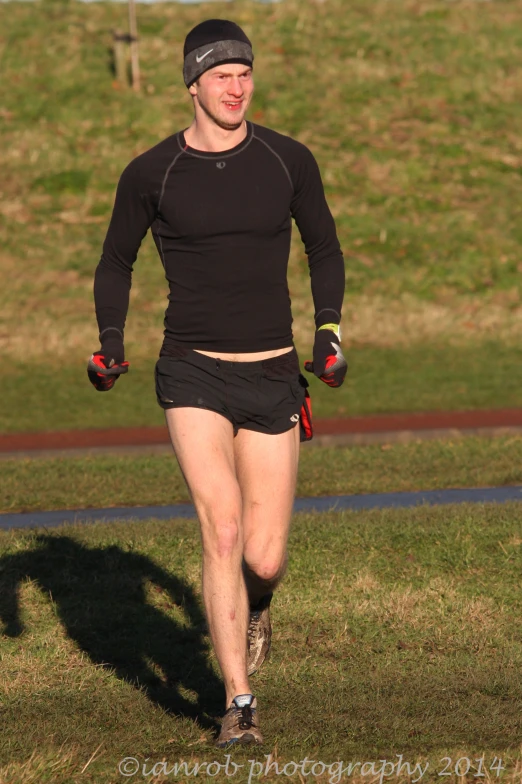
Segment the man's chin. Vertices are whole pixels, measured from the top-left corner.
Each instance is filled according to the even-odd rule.
[[[220,117],[218,120],[218,124],[225,130],[236,130],[242,125],[244,118],[244,113],[242,113],[241,117],[235,118],[228,118]]]
[[[227,116],[222,115],[220,110],[216,113],[210,110],[203,102],[199,101],[199,105],[206,115],[218,126],[224,130],[233,131],[240,128],[244,120],[248,106],[243,106],[239,116],[229,116],[233,113],[227,113]]]

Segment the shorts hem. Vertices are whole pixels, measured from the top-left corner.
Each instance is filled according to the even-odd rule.
[[[298,426],[300,421],[293,423],[288,427],[282,430],[269,431],[268,432],[266,428],[262,429],[258,427],[254,426],[248,426],[247,424],[238,426],[237,430],[243,429],[250,430],[254,432],[257,432],[268,435],[279,435],[287,432]]]
[[[217,414],[221,416],[227,420],[233,427],[235,432],[237,431],[235,424],[227,415],[222,412],[207,406],[197,406],[188,404],[180,403],[164,403],[158,401],[159,406],[164,410],[167,410],[177,408],[192,408],[198,410],[207,410]]]

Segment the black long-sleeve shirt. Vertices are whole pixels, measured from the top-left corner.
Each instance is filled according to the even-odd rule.
[[[308,257],[317,326],[340,320],[345,280],[344,263],[333,220],[325,198],[318,166],[311,152],[302,144],[275,131],[247,122],[247,136],[237,147],[218,153],[197,151],[186,145],[183,131],[171,136],[132,161],[123,172],[118,185],[114,209],[95,276],[94,294],[99,329],[114,327],[123,332],[128,308],[132,269],[143,239],[150,227],[171,289],[165,319],[165,352],[172,345],[222,352],[251,352],[278,349],[292,344],[292,320],[287,278],[292,216],[298,226]]]

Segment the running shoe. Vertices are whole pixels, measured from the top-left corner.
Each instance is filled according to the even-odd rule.
[[[247,656],[248,676],[252,675],[260,668],[262,664],[269,656],[271,645],[271,641],[272,629],[270,619],[270,604],[273,594],[271,593],[264,596],[254,608],[250,608],[250,614],[247,639]]]
[[[257,700],[252,694],[237,695],[233,700],[231,707],[227,710],[223,718],[221,729],[216,745],[221,748],[237,743],[244,744],[259,744],[263,743],[263,737],[259,729],[258,723]]]

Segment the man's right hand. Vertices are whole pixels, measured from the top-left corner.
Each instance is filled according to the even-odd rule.
[[[101,349],[93,354],[89,360],[87,370],[89,379],[97,391],[109,391],[114,385],[120,375],[128,372],[129,363],[124,360],[124,350],[122,341],[113,339],[105,341],[102,345]]]

